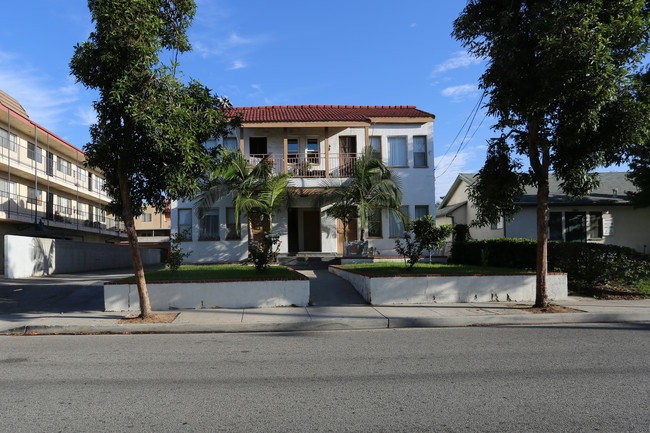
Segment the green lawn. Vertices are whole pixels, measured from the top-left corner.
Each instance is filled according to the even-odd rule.
[[[214,280],[243,279],[277,278],[281,279],[290,278],[295,278],[301,276],[296,272],[292,271],[282,266],[270,266],[265,272],[257,272],[254,266],[240,265],[237,264],[233,265],[195,265],[181,266],[176,272],[172,271],[168,268],[145,273],[146,281],[191,281]],[[135,282],[135,277],[128,277],[118,282]]]
[[[639,281],[634,285],[634,289],[642,295],[646,296],[646,297],[650,296],[650,278],[646,278],[644,279]]]
[[[457,265],[434,263],[435,264],[422,263],[418,263],[410,270],[405,267],[403,263],[393,262],[374,262],[376,263],[342,265],[343,268],[374,275],[397,275],[420,274],[519,274],[534,273],[534,271],[517,269],[492,267],[487,267],[464,265]]]

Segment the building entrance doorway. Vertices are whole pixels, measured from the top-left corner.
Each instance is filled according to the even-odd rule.
[[[322,252],[321,237],[321,217],[319,209],[301,208],[289,208],[288,213],[288,250],[290,253],[301,252]]]

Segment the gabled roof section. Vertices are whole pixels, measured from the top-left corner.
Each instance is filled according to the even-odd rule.
[[[362,106],[340,105],[296,105],[293,106],[234,107],[228,111],[228,115],[240,115],[243,123],[275,123],[298,122],[370,122],[374,119],[380,118],[425,119],[430,122],[436,119],[434,115],[418,109],[414,106]]]
[[[437,209],[441,209],[445,207],[453,195],[453,194],[462,182],[467,186],[472,185],[475,181],[476,174],[472,173],[460,173],[457,177],[447,193],[442,200]]]
[[[632,191],[636,191],[636,187],[628,180],[626,172],[603,172],[599,174],[600,186],[586,196],[575,200],[570,200],[568,196],[561,190],[559,181],[552,175],[549,180],[549,205],[585,205],[608,204],[614,205],[619,204],[629,204],[630,202],[626,192]],[[536,188],[532,187],[527,187],[525,193],[517,204],[524,206],[536,205]]]
[[[17,100],[6,93],[0,89],[0,103],[12,111],[29,120],[29,117],[26,111],[22,106]]]

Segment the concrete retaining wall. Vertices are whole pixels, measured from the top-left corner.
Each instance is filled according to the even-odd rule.
[[[534,274],[483,275],[456,275],[452,276],[436,275],[411,275],[387,277],[383,276],[368,276],[357,272],[346,270],[338,266],[330,266],[329,271],[349,281],[368,303],[377,305],[386,304],[412,304],[441,302],[446,303],[504,301],[509,300],[513,301],[534,302],[536,277]],[[548,293],[549,299],[557,300],[566,299],[568,295],[567,274],[549,273],[548,278]]]
[[[151,282],[147,283],[150,301],[153,310],[218,308],[241,308],[287,306],[306,306],[309,301],[309,279],[295,280],[208,281],[198,282]],[[138,292],[135,284],[129,284],[107,283],[104,288],[105,311],[140,311]]]
[[[5,235],[4,242],[4,277],[8,279],[106,269],[124,268],[132,266],[129,246],[100,243],[73,241],[10,235]],[[140,249],[143,265],[160,263],[160,249]]]

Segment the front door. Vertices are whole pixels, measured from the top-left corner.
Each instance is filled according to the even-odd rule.
[[[303,227],[304,251],[319,252],[321,251],[321,228],[320,226],[321,218],[319,210],[303,210]]]
[[[296,208],[288,208],[288,251],[292,253],[299,251],[299,210]]]
[[[357,219],[352,219],[348,225],[347,230],[347,237],[348,241],[354,241],[358,240],[358,226]],[[341,220],[337,218],[337,251],[339,254],[343,254],[343,247],[344,239],[343,228],[343,224]]]

